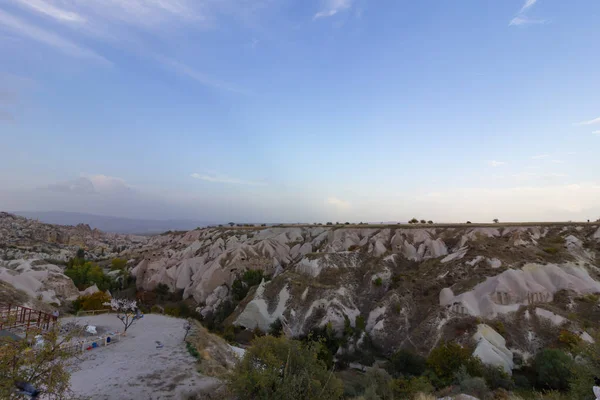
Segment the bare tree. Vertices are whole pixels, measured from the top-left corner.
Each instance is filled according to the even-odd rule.
[[[104,303],[104,305],[110,306],[112,310],[117,312],[117,317],[121,320],[124,325],[124,332],[126,332],[130,326],[138,320],[142,318],[143,316],[137,306],[137,302],[125,299],[117,299],[113,298],[110,302]]]
[[[493,219],[494,224],[495,223],[499,223],[499,221],[496,217],[496,219]]]

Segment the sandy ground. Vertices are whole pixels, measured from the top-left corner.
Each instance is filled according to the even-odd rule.
[[[137,400],[156,399],[186,399],[193,394],[219,386],[219,381],[213,378],[202,376],[197,372],[195,359],[188,352],[183,341],[184,333],[183,320],[160,315],[149,314],[129,328],[127,335],[118,342],[108,346],[86,351],[78,368],[71,376],[72,388],[76,394],[100,400],[127,399]],[[122,331],[123,325],[115,315],[99,315],[97,316],[61,319],[62,324],[74,320],[79,324],[95,325],[104,330]],[[156,349],[156,341],[163,342],[164,348]]]

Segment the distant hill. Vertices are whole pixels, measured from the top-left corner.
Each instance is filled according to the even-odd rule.
[[[171,230],[190,230],[200,227],[204,227],[211,224],[207,222],[187,220],[156,220],[134,219],[71,212],[49,211],[15,211],[14,214],[33,219],[37,219],[42,222],[52,224],[68,225],[87,224],[92,228],[96,228],[106,232],[130,234],[156,234]]]

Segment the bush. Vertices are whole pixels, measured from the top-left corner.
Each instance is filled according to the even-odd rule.
[[[76,311],[84,310],[85,311],[99,310],[110,309],[110,307],[103,304],[111,301],[111,297],[104,292],[97,292],[90,295],[79,296],[74,302],[73,300],[73,306]]]
[[[380,400],[394,400],[394,387],[392,378],[385,370],[378,368],[371,368],[366,374],[367,386],[363,396],[365,399]]]
[[[323,362],[318,359],[319,344],[312,342],[305,343],[295,340],[289,340],[283,337],[264,336],[253,341],[252,345],[230,375],[228,385],[232,393],[240,400],[259,399],[265,400],[276,399],[302,400],[307,399],[340,399],[343,393],[342,382],[329,371]]]
[[[365,330],[366,326],[365,318],[361,315],[358,315],[355,319],[355,328],[357,332],[362,332]]]
[[[508,390],[509,391],[514,389],[514,384],[510,376],[506,373],[502,367],[488,365],[484,365],[482,369],[483,369],[483,377],[485,381],[489,388],[493,390],[500,389]]]
[[[455,343],[445,343],[432,350],[427,360],[427,365],[437,377],[436,385],[439,387],[449,386],[454,381],[455,373],[464,365],[468,373],[472,376],[482,376],[482,364],[480,360],[471,356],[470,351]]]
[[[419,355],[406,350],[398,350],[391,358],[387,365],[388,370],[394,377],[405,376],[420,376],[425,372],[426,366],[426,359]]]
[[[118,258],[116,258],[111,261],[111,270],[121,270],[125,269],[127,264],[127,260]]]
[[[233,300],[238,302],[244,299],[247,295],[251,287],[256,286],[260,284],[264,277],[262,270],[250,270],[245,271],[243,275],[235,280],[232,285],[232,294]]]
[[[377,277],[377,278],[373,280],[373,284],[377,287],[381,287],[383,283],[382,279],[381,277]]]
[[[102,268],[90,262],[86,262],[79,259],[74,259],[69,262],[70,265],[66,268],[64,274],[73,280],[74,284],[79,290],[83,290],[88,287],[96,284],[101,291],[112,289],[112,280],[104,274]]]
[[[560,250],[555,247],[546,247],[542,250],[545,252],[549,254],[557,254],[559,251]]]
[[[567,349],[572,351],[579,347],[582,341],[582,339],[577,335],[567,330],[561,330],[558,340],[561,345]]]
[[[420,222],[415,218],[413,218],[407,223],[412,224],[416,224]]]
[[[151,313],[155,313],[160,314],[164,313],[164,311],[163,307],[157,305],[153,305],[150,310]]]
[[[170,316],[179,317],[180,315],[180,309],[176,307],[165,307],[164,312],[165,314]]]
[[[433,392],[434,388],[428,378],[424,376],[419,377],[403,378],[394,379],[393,383],[393,391],[395,398],[400,399],[410,399],[419,393],[428,394]]]
[[[426,220],[423,219],[419,221],[421,224],[426,224]]]
[[[283,332],[283,326],[281,321],[278,317],[270,326],[269,333],[274,336],[278,337],[279,335],[280,337]]]
[[[563,391],[568,389],[570,380],[572,375],[571,370],[573,363],[571,357],[562,351],[557,349],[544,349],[536,355],[533,366],[536,374],[536,386],[541,389],[558,390]]]
[[[427,221],[428,224],[432,224],[435,223],[431,220]]]

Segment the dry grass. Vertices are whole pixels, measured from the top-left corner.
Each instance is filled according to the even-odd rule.
[[[222,377],[227,374],[230,369],[234,366],[237,360],[236,356],[225,340],[218,336],[211,333],[198,322],[194,320],[192,330],[187,340],[191,345],[195,347],[200,355],[199,360],[199,370],[202,374],[213,377]]]

